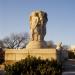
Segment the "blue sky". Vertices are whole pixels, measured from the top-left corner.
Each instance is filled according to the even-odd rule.
[[[53,40],[55,42],[62,41],[63,44],[69,44],[67,45],[74,44],[75,44],[75,0],[0,0],[0,39],[4,38],[4,37],[8,36],[12,33],[28,32],[29,32],[29,17],[30,13],[34,10],[42,10],[46,12],[47,12],[48,16],[48,22],[46,28],[47,26],[47,33],[45,37],[45,40]]]

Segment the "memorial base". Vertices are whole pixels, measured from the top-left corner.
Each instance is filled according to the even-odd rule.
[[[56,60],[57,58],[57,53],[56,49],[52,48],[53,49],[49,48],[51,49],[6,49],[5,52],[5,63],[11,64],[15,62],[22,60],[20,59],[25,59],[28,55],[33,56],[37,58],[40,57],[42,59],[47,59],[51,60],[52,59]]]

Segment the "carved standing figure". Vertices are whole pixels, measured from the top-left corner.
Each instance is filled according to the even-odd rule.
[[[30,28],[31,36],[31,40],[26,47],[27,48],[31,48],[32,49],[39,48],[37,49],[42,48],[46,48],[47,46],[45,41],[44,40],[45,34],[46,36],[46,24],[48,20],[47,17],[47,13],[43,11],[33,11],[30,16]]]
[[[34,13],[33,11],[30,17],[30,23],[31,37],[32,42],[33,40],[37,41],[41,41],[44,40],[44,37],[46,33],[46,28],[47,18],[47,14],[45,12],[41,11],[35,11]]]

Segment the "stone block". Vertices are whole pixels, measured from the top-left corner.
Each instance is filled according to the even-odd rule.
[[[56,60],[57,59],[57,55],[56,51],[57,53],[56,49],[52,48],[53,49],[49,48],[51,49],[47,48],[49,49],[6,49],[5,52],[5,62],[8,63],[10,62],[11,65],[12,62],[16,62],[26,58],[28,55],[33,56],[37,58],[40,57],[42,59],[47,59],[51,60],[52,59]]]

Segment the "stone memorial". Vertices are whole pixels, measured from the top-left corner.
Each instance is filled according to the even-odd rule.
[[[26,47],[27,49],[31,48],[29,49],[36,49],[43,48],[47,48],[47,46],[44,40],[44,38],[46,34],[46,24],[48,20],[47,15],[47,13],[43,11],[33,11],[30,16],[30,26],[31,38],[29,43]]]
[[[19,49],[5,49],[5,63],[10,64],[12,64],[16,62],[26,58],[28,55],[33,56],[39,58],[37,57],[41,57],[41,59],[47,59],[51,60],[52,59],[57,60],[58,59],[57,56],[57,52],[56,48],[48,48],[44,39],[44,38],[46,34],[46,24],[48,20],[47,15],[47,13],[43,11],[33,11],[30,16],[30,33],[31,37],[30,41],[26,47],[27,48]],[[58,47],[60,46],[59,44]],[[58,55],[59,57],[59,54]]]

